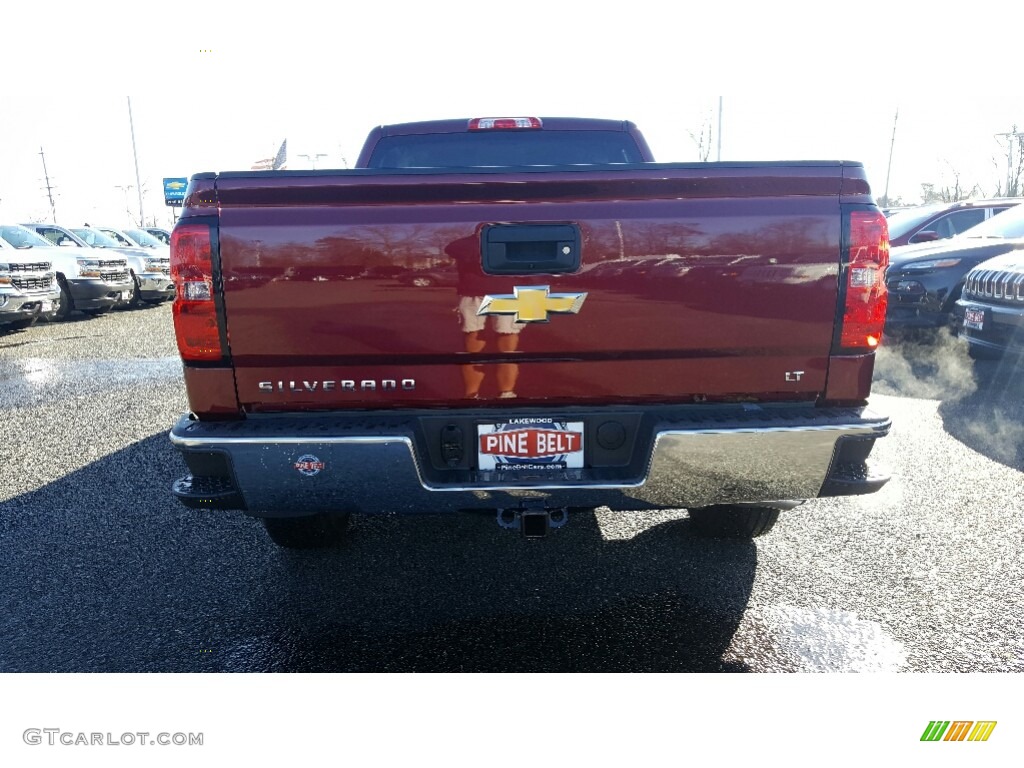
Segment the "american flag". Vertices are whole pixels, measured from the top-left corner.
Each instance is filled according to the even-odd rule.
[[[282,170],[287,169],[287,139],[284,139],[275,157],[263,159],[255,162],[251,167],[251,170]]]

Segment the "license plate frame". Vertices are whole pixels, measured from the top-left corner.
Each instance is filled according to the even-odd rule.
[[[963,324],[965,328],[973,330],[980,331],[984,329],[985,321],[985,309],[967,308],[965,311]]]
[[[53,302],[50,300],[42,300],[41,303],[40,313],[48,313],[53,311]]]
[[[585,422],[556,417],[531,416],[489,420],[477,422],[475,454],[478,470],[535,475],[541,473],[584,469],[586,437]]]

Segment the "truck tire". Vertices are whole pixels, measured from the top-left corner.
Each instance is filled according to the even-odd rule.
[[[313,549],[337,547],[344,542],[350,522],[350,514],[323,514],[310,516],[278,518],[263,518],[262,521],[268,535],[274,543],[281,547],[289,549]]]
[[[74,308],[74,304],[63,275],[57,277],[58,286],[60,291],[59,302],[56,310],[53,316],[53,320],[64,320],[70,315]]]
[[[699,535],[712,538],[747,539],[760,536],[771,530],[779,517],[780,509],[768,507],[751,507],[728,505],[717,505],[687,510],[693,527]]]
[[[132,287],[129,294],[129,298],[126,303],[129,309],[138,309],[145,305],[141,296],[141,282],[134,272],[130,270],[130,274],[132,281]]]

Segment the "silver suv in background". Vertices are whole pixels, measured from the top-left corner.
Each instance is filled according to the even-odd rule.
[[[27,328],[42,317],[53,319],[59,309],[60,293],[51,263],[29,249],[16,249],[0,238],[0,331]]]
[[[88,314],[99,314],[107,311],[128,298],[130,294],[131,282],[126,260],[122,255],[114,253],[105,254],[89,251],[74,253],[72,249],[59,247],[30,228],[16,224],[12,225],[0,225],[0,239],[17,249],[32,250],[34,259],[52,263],[60,292],[60,304],[56,315],[62,319],[75,310]]]

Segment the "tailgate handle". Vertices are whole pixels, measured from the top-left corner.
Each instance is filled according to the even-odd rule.
[[[497,224],[485,226],[481,233],[482,266],[485,273],[497,275],[548,274],[568,273],[578,270],[581,262],[581,239],[579,226],[575,224]]]

